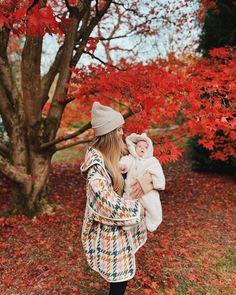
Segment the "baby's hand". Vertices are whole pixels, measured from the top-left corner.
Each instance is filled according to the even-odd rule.
[[[121,173],[123,173],[127,172],[127,165],[119,163],[119,167],[121,171]]]

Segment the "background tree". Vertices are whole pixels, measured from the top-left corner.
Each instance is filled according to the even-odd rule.
[[[227,46],[236,46],[236,5],[234,1],[228,0],[216,0],[210,2],[209,6],[210,6],[205,15],[204,19],[204,23],[202,28],[202,32],[200,36],[200,42],[199,47],[204,57],[209,56],[209,50],[216,48]]]
[[[211,1],[208,5],[209,9],[205,12],[204,22],[200,36],[199,49],[205,58],[209,58],[211,50],[215,48],[220,48],[226,46],[236,46],[236,5],[234,1],[228,0],[217,0],[215,1]],[[236,173],[236,158],[232,156],[226,159],[213,159],[211,154],[216,153],[222,149],[216,148],[209,150],[199,143],[199,141],[202,135],[198,133],[195,137],[190,139],[189,144],[190,149],[189,150],[190,157],[192,161],[192,168],[198,170],[216,171],[225,172]],[[224,138],[223,142],[227,142],[230,140],[224,131],[218,132],[218,135]],[[222,103],[227,105],[227,96],[219,91],[218,93],[222,98]],[[232,140],[231,145],[236,148],[235,140]],[[210,93],[205,93],[204,98],[210,97]]]

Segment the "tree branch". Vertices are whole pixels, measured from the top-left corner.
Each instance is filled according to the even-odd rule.
[[[128,32],[126,33],[128,34],[121,35],[110,37],[100,37],[99,40],[102,41],[108,41],[112,40],[125,38],[130,37],[130,33],[134,31],[130,31]]]
[[[29,182],[31,176],[22,172],[18,169],[12,165],[6,160],[1,156],[0,157],[0,171],[8,178],[14,182],[24,185]]]
[[[89,52],[83,51],[83,53],[84,53],[92,57],[92,58],[97,60],[103,64],[107,66],[110,66],[115,68],[121,71],[124,71],[124,69],[117,67],[119,66],[109,64],[106,62],[102,60],[93,54]]]
[[[34,37],[27,35],[22,54],[21,72],[22,82],[23,100],[27,122],[32,126],[41,120],[41,96],[40,98],[41,90],[41,81],[40,68],[41,64],[42,44],[42,36],[34,36]]]
[[[76,131],[70,134],[62,136],[50,142],[44,144],[40,146],[40,149],[45,149],[66,140],[74,138],[79,135],[83,133],[87,130],[91,128],[92,127],[91,122],[88,123],[84,125],[84,126],[80,128]],[[130,109],[123,115],[124,119],[126,119],[134,114],[139,112],[143,109],[138,110],[140,111],[135,112]]]
[[[9,135],[14,125],[14,114],[12,110],[11,106],[7,97],[6,91],[2,84],[0,82],[0,113],[4,122],[4,124]]]
[[[53,83],[56,76],[59,71],[60,67],[61,62],[62,64],[62,60],[63,44],[58,50],[55,58],[50,68],[47,73],[47,74],[44,75],[41,81],[41,92],[40,96],[41,104],[41,108],[43,108],[44,104],[48,101],[49,97],[48,96],[49,91],[52,84]]]
[[[5,27],[4,26],[0,32],[0,56],[4,59],[8,58],[7,57],[7,49],[9,40],[10,30],[9,28]]]
[[[78,5],[76,6],[71,6],[68,1],[69,0],[65,0],[65,3],[68,10],[70,14],[70,18],[74,18],[78,19],[78,20],[82,18],[84,14],[84,10],[86,6],[86,1],[79,1]]]
[[[87,130],[91,128],[91,122],[88,123],[76,131],[70,134],[62,136],[54,140],[52,140],[52,141],[41,145],[40,147],[41,149],[45,149],[49,147],[54,146],[56,144],[66,140],[71,139],[81,134]]]
[[[76,19],[71,19],[75,21],[73,23],[73,28],[65,36],[65,40],[63,46],[60,60],[61,60],[58,79],[55,91],[53,96],[51,105],[45,123],[45,132],[44,136],[47,140],[51,140],[54,138],[59,127],[61,118],[66,104],[60,103],[61,98],[65,97],[67,90],[66,86],[69,81],[71,75],[70,68],[70,64],[72,57],[75,44],[77,28],[78,28],[78,23]]]
[[[8,28],[4,27],[3,27],[1,32],[0,30],[0,82],[7,98],[9,102],[9,107],[13,110],[14,107],[16,103],[16,86],[12,77],[12,74],[9,62],[8,60],[7,51],[9,39],[10,30]]]
[[[65,96],[67,92],[65,85],[68,83],[71,76],[70,67],[73,67],[73,62],[77,63],[78,59],[79,59],[83,52],[83,47],[87,42],[90,35],[93,29],[107,10],[110,4],[111,0],[108,0],[103,7],[96,16],[92,19],[83,36],[79,48],[74,57],[72,57],[73,51],[75,47],[77,36],[78,22],[74,19],[76,21],[74,24],[74,29],[66,35],[64,43],[63,51],[62,55],[63,55],[62,59],[63,63],[60,67],[59,77],[53,99],[46,121],[45,126],[45,131],[44,138],[51,140],[54,138],[59,127],[60,122],[64,109],[65,105],[58,102],[58,99]],[[80,5],[81,13],[86,16],[86,7]]]
[[[56,147],[55,152],[63,150],[77,145],[82,144],[89,143],[93,141],[93,138],[92,138],[85,140],[80,140],[69,144],[63,145],[65,146]],[[124,116],[125,119],[129,118],[127,117],[134,115],[132,114],[136,114],[131,110],[129,110]]]
[[[1,104],[0,108],[0,112],[4,112],[11,113],[10,116],[14,116],[14,113],[19,114],[19,110],[23,108],[21,104],[22,100],[21,94],[14,79],[14,75],[13,75],[11,66],[9,62],[7,52],[10,32],[10,28],[3,27],[0,33],[0,81],[1,87],[0,91],[2,95],[1,100],[5,100],[5,102],[0,103]],[[4,113],[5,117],[5,122],[7,117],[8,117],[8,124],[13,120],[7,116],[9,115]],[[15,8],[15,4],[11,6],[12,12]],[[6,104],[8,110],[6,110]],[[5,104],[5,107],[2,105]]]
[[[112,0],[107,0],[102,9],[96,13],[95,17],[93,17],[88,26],[85,28],[83,33],[81,37],[81,34],[77,40],[77,42],[79,46],[77,50],[76,51],[75,55],[74,55],[71,63],[71,67],[76,66],[84,50],[84,46],[87,44],[89,37],[93,30],[99,22],[106,12],[110,6]]]
[[[88,139],[86,140],[80,140],[73,143],[68,144],[63,146],[57,147],[56,146],[55,152],[66,149],[70,147],[76,146],[76,145],[88,143],[92,142],[93,139]]]
[[[55,58],[50,68],[47,73],[42,79],[41,84],[41,107],[43,108],[44,104],[48,101],[49,97],[48,94],[51,86],[56,76],[60,71],[62,63],[63,64],[64,64],[63,57],[64,47],[64,43],[58,50]],[[79,23],[79,18],[80,16],[82,20],[83,19],[85,14],[86,14],[86,7],[89,5],[86,5],[85,1],[81,1],[79,4],[80,8],[71,6],[67,0],[65,0],[65,3],[67,8],[70,13],[70,18],[76,17]],[[77,12],[74,11],[76,10]]]

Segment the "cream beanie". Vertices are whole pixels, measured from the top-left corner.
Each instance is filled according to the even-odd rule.
[[[99,136],[104,135],[112,131],[121,126],[125,122],[123,116],[118,112],[109,107],[103,105],[98,102],[94,102],[92,107],[91,114],[91,120],[92,128],[93,128],[95,132],[95,136]]]

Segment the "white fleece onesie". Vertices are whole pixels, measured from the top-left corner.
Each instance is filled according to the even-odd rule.
[[[149,192],[142,197],[140,201],[143,206],[145,210],[145,218],[147,229],[152,232],[156,230],[162,221],[162,208],[159,194],[158,190],[165,190],[165,177],[161,165],[158,160],[158,159],[153,156],[153,145],[151,140],[145,133],[139,134],[133,133],[126,138],[126,143],[128,147],[129,155],[123,156],[120,160],[120,164],[126,165],[126,169],[121,172],[124,173],[128,173],[125,182],[125,188],[124,197],[128,199],[131,190],[131,186],[135,179],[141,176],[147,172],[151,174],[154,189]],[[135,151],[135,147],[136,143],[141,140],[145,140],[148,144],[148,148],[143,157],[139,157]]]

